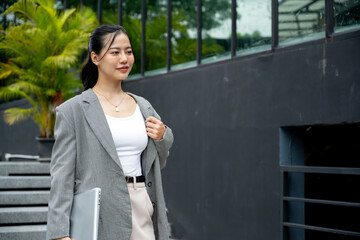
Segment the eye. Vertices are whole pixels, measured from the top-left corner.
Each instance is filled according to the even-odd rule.
[[[115,51],[111,52],[111,54],[115,55],[119,54],[119,51]]]
[[[130,55],[131,53],[132,55],[132,50],[129,50],[125,52]]]

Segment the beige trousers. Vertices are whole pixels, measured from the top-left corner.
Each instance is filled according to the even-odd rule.
[[[128,188],[129,192],[132,211],[132,233],[129,240],[155,240],[155,236],[154,231],[152,219],[153,211],[154,211],[153,206],[146,189],[145,182],[139,183],[127,183]]]

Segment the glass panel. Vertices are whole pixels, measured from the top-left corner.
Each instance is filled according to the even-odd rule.
[[[146,60],[145,69],[146,70],[145,74],[147,76],[166,72],[167,58],[167,0],[148,0],[146,7],[147,12],[146,27],[146,51],[145,56]]]
[[[126,30],[131,38],[131,42],[133,47],[133,54],[134,52],[135,62],[131,74],[128,79],[136,78],[140,76],[141,68],[141,0],[123,0],[123,25]]]
[[[360,26],[360,0],[335,0],[334,2],[335,18],[335,32],[337,32],[354,28],[359,28]]]
[[[219,60],[230,57],[231,41],[231,0],[203,0],[202,3],[203,4],[202,9],[202,63],[204,63]]]
[[[118,0],[104,0],[102,4],[102,24],[118,24]]]
[[[197,5],[197,1],[193,0],[173,0],[172,3],[172,66],[172,70],[195,66],[196,64],[197,40],[197,15],[196,11]]]
[[[241,55],[249,53],[263,50],[271,48],[271,0],[237,0],[237,45],[236,49],[237,51],[237,55]]]
[[[325,32],[325,0],[279,0],[279,44],[290,43],[298,42],[306,39],[318,37],[324,37]]]

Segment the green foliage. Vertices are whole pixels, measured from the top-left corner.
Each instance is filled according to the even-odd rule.
[[[80,66],[79,58],[82,53],[87,50],[87,42],[91,31],[98,25],[95,13],[90,8],[72,9],[61,11],[54,9],[55,0],[20,0],[8,8],[4,14],[14,13],[24,23],[20,25],[9,25],[0,38],[0,50],[6,57],[6,63],[0,63],[0,80],[6,83],[5,87],[0,88],[0,100],[9,100],[17,98],[26,98],[32,106],[27,109],[12,108],[5,111],[4,116],[5,121],[10,125],[30,118],[40,127],[41,137],[53,137],[53,132],[55,120],[55,108],[64,101],[73,96],[76,90],[80,88],[81,84],[76,74]]]
[[[237,36],[237,48],[241,50],[251,48],[260,46],[267,45],[271,44],[271,38],[262,36],[260,32],[258,30],[254,30],[252,34],[248,34],[248,33],[241,35],[243,34],[238,33]]]

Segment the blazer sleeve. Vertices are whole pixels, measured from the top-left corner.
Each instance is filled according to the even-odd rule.
[[[169,150],[173,144],[174,138],[171,128],[169,128],[166,124],[166,129],[162,139],[160,140],[154,140],[159,157],[160,164],[160,168],[162,169],[166,166],[167,160],[168,155],[169,157]],[[160,120],[161,120],[161,118],[152,106],[152,109],[154,113],[154,117]]]
[[[48,213],[48,230],[47,228],[48,239],[55,239],[70,236],[70,217],[73,199],[74,190],[74,186],[76,154],[76,146],[74,126],[65,116],[60,106],[56,109],[55,138],[55,143],[53,149],[50,166],[51,180],[51,186]]]

